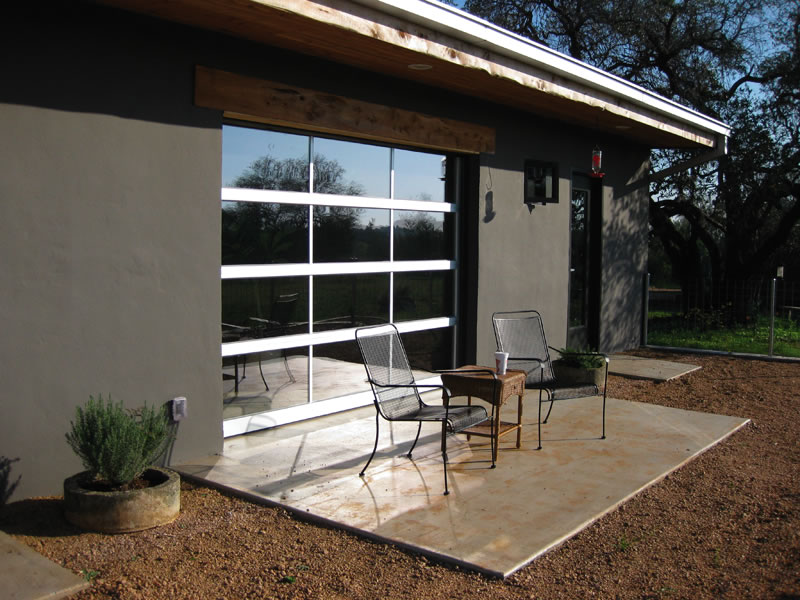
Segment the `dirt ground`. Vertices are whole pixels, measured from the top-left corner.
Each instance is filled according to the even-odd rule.
[[[111,598],[156,600],[166,598],[207,599],[421,599],[704,598],[800,599],[800,424],[797,397],[800,386],[800,364],[640,351],[643,355],[702,365],[702,369],[672,382],[658,384],[610,377],[609,394],[617,398],[750,418],[752,423],[571,539],[507,579],[497,580],[443,565],[393,547],[361,539],[351,534],[297,520],[282,510],[259,506],[205,487],[183,482],[181,516],[169,526],[123,536],[82,533],[63,521],[60,498],[39,498],[10,503],[0,519],[0,528],[52,560],[92,581],[92,587],[76,596],[81,599]]]

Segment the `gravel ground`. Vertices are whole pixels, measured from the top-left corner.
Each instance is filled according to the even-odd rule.
[[[62,519],[60,498],[35,498],[9,504],[0,518],[0,528],[45,556],[92,581],[92,587],[74,597],[81,599],[109,598],[154,600],[168,598],[217,599],[285,599],[490,598],[494,599],[565,598],[715,598],[800,599],[800,423],[796,402],[800,379],[800,364],[693,355],[665,354],[642,350],[635,354],[702,365],[702,369],[677,380],[661,384],[610,377],[609,393],[617,398],[750,418],[752,423],[557,548],[505,580],[496,580],[439,564],[391,546],[366,541],[347,533],[296,520],[283,510],[258,506],[212,489],[183,482],[181,517],[163,528],[131,534],[105,535],[79,532]]]

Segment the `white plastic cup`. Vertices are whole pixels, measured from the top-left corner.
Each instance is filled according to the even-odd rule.
[[[495,352],[495,357],[497,374],[501,375],[505,375],[506,373],[509,354],[508,352]]]

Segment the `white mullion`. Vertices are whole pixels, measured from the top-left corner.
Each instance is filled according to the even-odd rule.
[[[457,347],[461,309],[461,304],[459,290],[459,283],[461,270],[460,266],[461,262],[460,250],[461,212],[456,210],[453,218],[454,222],[453,225],[454,229],[452,255],[455,259],[456,265],[453,271],[453,302],[454,300],[453,312],[455,319],[455,324],[453,328],[451,350],[451,356],[452,366],[455,366],[457,362]],[[457,199],[461,197],[461,168],[462,164],[461,159],[454,157],[450,161],[453,171],[450,176],[452,195],[450,199],[454,198]],[[448,174],[445,172],[445,180]]]
[[[402,210],[449,213],[456,212],[457,208],[455,204],[440,202],[417,200],[406,200],[368,197],[364,196],[346,196],[300,192],[235,188],[222,188],[221,199],[227,201],[297,205],[330,206],[360,208],[394,208]],[[311,175],[313,178],[313,165]],[[312,180],[309,185],[314,185]]]
[[[313,403],[313,339],[311,335],[313,332],[314,312],[313,308],[314,302],[314,276],[313,272],[314,264],[313,257],[314,243],[314,211],[315,205],[309,203],[308,210],[309,227],[308,248],[308,262],[310,269],[308,277],[308,326],[309,342],[307,346],[307,404]],[[314,175],[315,171],[314,156],[314,140],[313,136],[309,136],[309,190],[312,197],[314,192]]]
[[[268,265],[227,265],[221,267],[221,276],[222,280],[231,279],[245,279],[275,277],[336,275],[405,272],[456,270],[458,262],[451,260],[443,259],[426,261],[369,261],[350,263],[307,263]]]
[[[390,208],[389,213],[389,261],[390,265],[389,278],[389,323],[394,323],[394,229],[395,208]],[[395,191],[394,188],[395,181],[394,158],[395,150],[392,148],[390,152],[390,201],[394,200]]]
[[[222,356],[226,357],[270,351],[341,342],[353,340],[357,327],[339,329],[305,334],[247,340],[222,344]],[[448,316],[395,323],[401,333],[449,327],[455,324],[454,317]]]

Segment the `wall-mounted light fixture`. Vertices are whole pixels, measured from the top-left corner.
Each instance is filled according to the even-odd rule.
[[[596,146],[592,152],[592,160],[591,173],[592,177],[600,178],[604,177],[604,173],[602,171],[602,152],[598,146]]]
[[[532,160],[526,160],[524,167],[524,201],[530,208],[535,204],[558,203],[558,172],[557,163]]]

